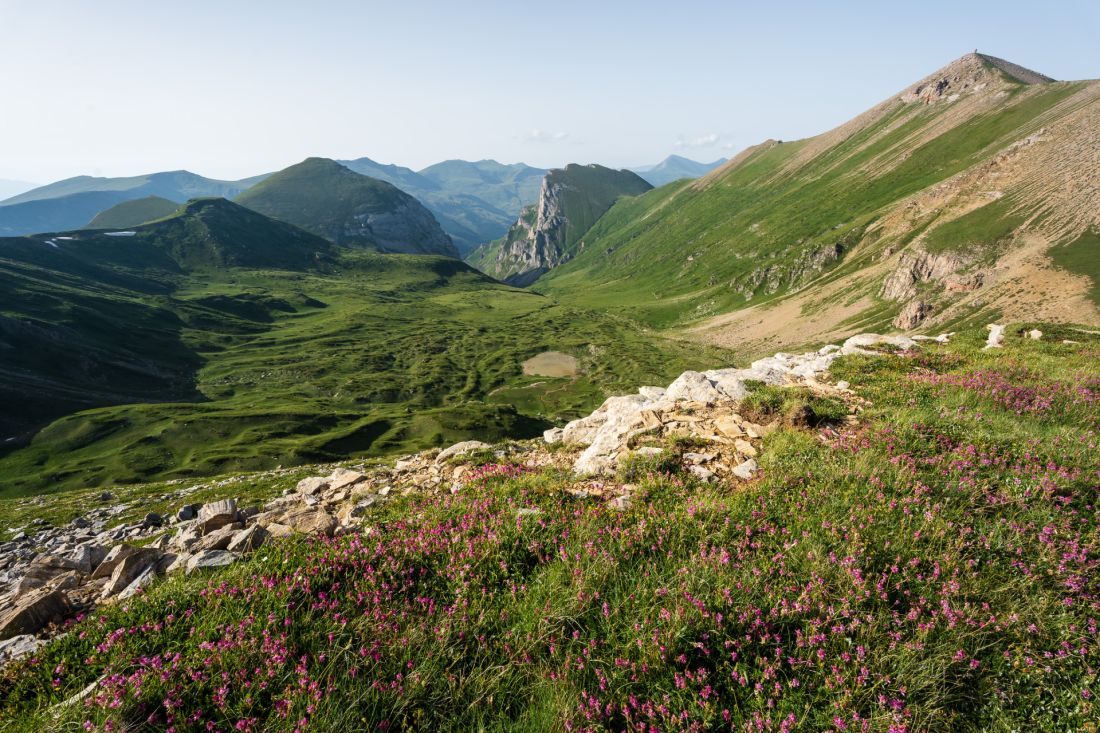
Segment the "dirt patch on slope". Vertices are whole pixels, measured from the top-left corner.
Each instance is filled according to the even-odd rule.
[[[524,374],[533,376],[556,377],[571,377],[576,375],[580,369],[577,359],[571,355],[555,351],[545,351],[527,360],[522,365]]]

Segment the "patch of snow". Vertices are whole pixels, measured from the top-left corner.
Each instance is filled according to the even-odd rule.
[[[105,236],[116,237],[131,237],[136,235],[136,231],[119,231],[117,232],[104,232]]]

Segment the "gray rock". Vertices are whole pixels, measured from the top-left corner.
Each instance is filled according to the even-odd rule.
[[[296,491],[301,494],[312,495],[318,494],[323,490],[329,488],[330,480],[322,477],[311,477],[300,480],[296,487]],[[338,469],[338,473],[344,469]]]
[[[182,553],[178,555],[172,555],[173,559],[164,567],[163,572],[169,575],[185,569],[192,556],[188,553]]]
[[[452,457],[453,457],[480,450],[489,450],[491,446],[483,442],[474,440],[470,440],[455,444],[441,451],[436,457],[436,463],[441,463]]]
[[[171,544],[176,547],[183,550],[189,550],[201,539],[203,535],[201,527],[196,524],[180,528],[172,539]]]
[[[60,622],[72,614],[73,610],[65,591],[57,589],[40,589],[20,596],[16,600],[15,605],[0,616],[0,640],[19,635],[35,633],[48,624]]]
[[[694,371],[686,371],[679,376],[666,390],[665,398],[670,401],[688,401],[704,403],[714,403],[722,400],[723,396],[707,378],[704,374]]]
[[[199,509],[199,505],[193,504],[187,504],[180,507],[177,511],[176,516],[179,521],[189,521],[195,518]]]
[[[334,491],[345,488],[364,480],[367,478],[362,472],[344,468],[337,468],[328,479],[328,488]]]
[[[21,634],[0,642],[0,666],[33,653],[48,642],[44,639],[39,639],[30,634]]]
[[[689,471],[697,478],[706,483],[714,482],[717,478],[714,472],[700,465],[693,465],[689,467]]]
[[[848,354],[868,353],[868,347],[880,345],[894,346],[905,350],[913,348],[917,342],[907,336],[895,335],[861,334],[849,338],[844,343],[839,353],[847,355]]]
[[[986,344],[983,349],[1000,348],[1003,346],[1005,326],[998,324],[991,324],[987,325],[989,333]]]
[[[732,469],[732,473],[736,476],[742,479],[747,480],[751,479],[755,474],[758,469],[758,465],[755,459],[750,458]]]
[[[198,519],[203,535],[237,521],[237,503],[235,499],[225,499],[203,505],[198,514]]]
[[[108,597],[120,593],[128,587],[136,578],[155,565],[160,556],[160,552],[153,548],[144,547],[139,548],[116,564],[109,579],[103,589],[103,596]]]
[[[893,321],[893,325],[898,328],[904,330],[910,330],[916,328],[931,314],[933,309],[931,304],[923,300],[915,299],[908,302],[902,309]]]
[[[239,522],[235,522],[224,526],[205,535],[189,546],[187,549],[192,552],[199,552],[207,550],[225,550],[228,546],[235,534],[243,528],[243,524]]]
[[[556,427],[544,431],[543,436],[544,442],[548,444],[554,444],[562,442],[564,432],[562,428]]]
[[[165,574],[177,561],[180,557],[180,554],[169,551],[161,554],[154,567],[156,574]]]
[[[118,564],[131,555],[138,552],[138,548],[128,544],[122,543],[112,547],[97,566],[91,576],[94,579],[110,577]]]
[[[186,563],[186,573],[189,575],[198,570],[214,569],[228,566],[237,561],[238,557],[235,553],[222,550],[206,550],[191,556]]]
[[[118,600],[124,600],[132,597],[142,590],[149,587],[154,581],[156,577],[156,563],[147,567],[128,585],[118,594]]]
[[[107,554],[107,549],[98,544],[93,542],[89,542],[81,545],[74,549],[69,557],[77,566],[80,571],[86,574],[91,574],[105,558]]]
[[[159,513],[151,512],[144,517],[143,524],[149,527],[160,527],[163,523],[163,518]]]
[[[83,571],[82,565],[69,558],[53,555],[40,554],[35,557],[28,566],[25,573],[25,577],[44,581],[48,581],[55,577],[71,571]]]
[[[283,516],[279,523],[287,525],[297,532],[305,534],[318,534],[331,537],[339,525],[336,519],[322,509],[314,507],[303,507],[297,510],[292,510]]]
[[[263,545],[270,536],[266,529],[258,525],[253,526],[235,533],[227,545],[225,549],[237,553],[246,553],[257,549]]]

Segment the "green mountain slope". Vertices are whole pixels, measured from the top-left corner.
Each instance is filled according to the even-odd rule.
[[[421,201],[439,221],[442,227],[451,237],[460,253],[465,255],[481,244],[503,236],[524,206],[536,200],[542,177],[547,171],[522,164],[505,165],[491,160],[473,162],[457,160],[444,161],[417,172],[400,166],[380,164],[368,158],[338,161],[353,171],[391,183]]]
[[[543,178],[537,203],[524,209],[505,237],[482,246],[468,257],[468,261],[497,279],[519,286],[528,285],[546,272],[573,257],[583,246],[581,239],[596,221],[621,197],[639,195],[653,187],[633,172],[622,170],[618,171],[597,165],[570,164],[566,168],[552,170]]]
[[[239,203],[263,214],[295,225],[338,244],[368,247],[384,252],[435,254],[457,257],[457,251],[430,212],[413,197],[388,183],[356,173],[334,161],[321,158],[310,158],[270,176],[236,198]]]
[[[125,201],[97,214],[85,228],[92,229],[124,229],[136,226],[172,215],[179,207],[178,203],[156,196],[150,196],[144,198]]]
[[[342,249],[316,236],[219,198],[193,201],[172,217],[123,232],[84,231],[0,240],[0,424],[0,494],[129,483],[160,477],[198,476],[363,455],[380,455],[464,439],[536,434],[554,419],[579,416],[600,402],[605,394],[644,382],[664,382],[683,369],[714,363],[718,356],[638,332],[634,324],[560,305],[547,297],[502,286],[453,258],[374,253],[360,248]],[[544,351],[563,351],[577,358],[580,372],[568,378],[524,374],[522,362]]]
[[[587,246],[569,262],[540,280],[537,289],[580,304],[625,312],[659,326],[693,326],[697,336],[721,343],[756,344],[760,349],[875,328],[948,326],[966,318],[1012,317],[1094,321],[1100,317],[1087,300],[1088,279],[1058,275],[1046,253],[1051,246],[1075,240],[1100,222],[1100,195],[1094,185],[1080,183],[1097,180],[1087,152],[1100,144],[1100,83],[1055,81],[994,58],[971,53],[842,126],[817,137],[791,142],[770,141],[747,150],[698,182],[671,184],[634,199],[621,200],[585,236]],[[1073,304],[1061,310],[1036,293],[1058,286]]]
[[[330,261],[334,248],[324,240],[221,199],[205,199],[188,203],[172,218],[124,232],[79,231],[61,235],[0,239],[0,349],[6,355],[2,363],[0,429],[4,439],[19,443],[48,421],[79,409],[119,403],[197,398],[193,376],[202,358],[184,343],[181,334],[190,320],[217,317],[218,306],[181,304],[172,298],[193,271],[218,271],[227,267],[307,269]]]

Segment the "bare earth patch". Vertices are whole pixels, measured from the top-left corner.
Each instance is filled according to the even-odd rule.
[[[554,351],[545,351],[523,362],[523,372],[527,375],[550,377],[572,377],[578,373],[578,363],[576,358],[568,354]]]

